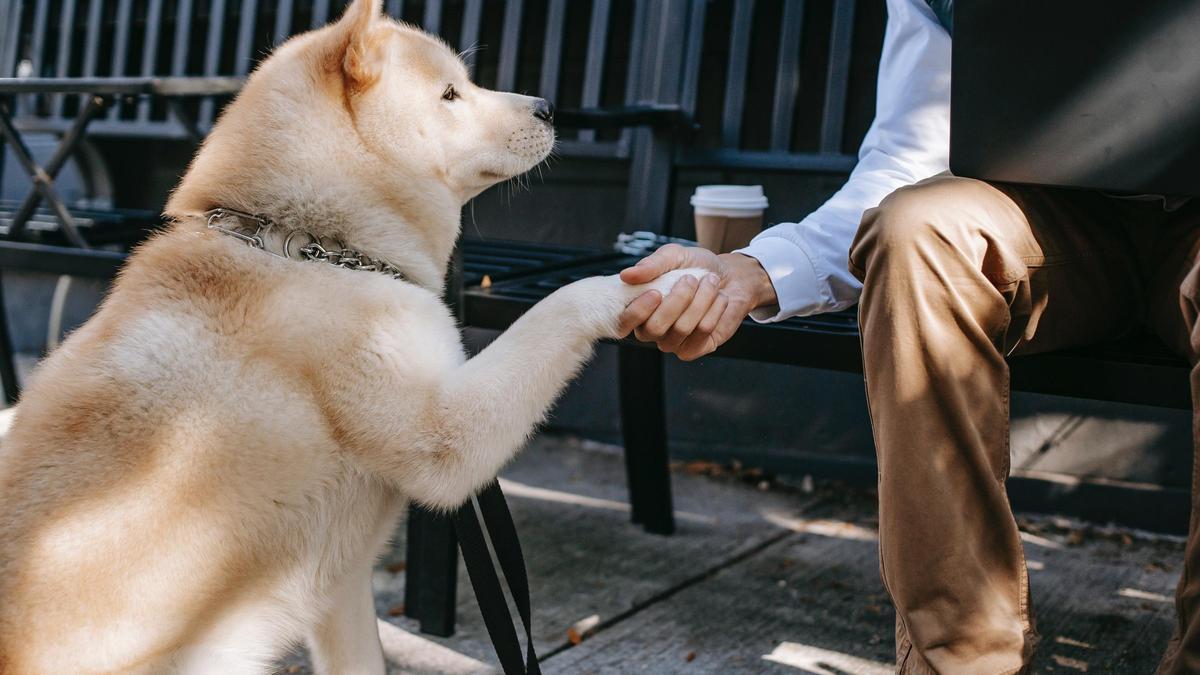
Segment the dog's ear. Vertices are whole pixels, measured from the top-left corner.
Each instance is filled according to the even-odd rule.
[[[372,40],[373,29],[382,12],[382,0],[354,0],[336,24],[339,37],[344,50],[340,63],[350,91],[360,91],[373,85],[380,75],[382,64],[382,56],[376,48],[376,43]]]

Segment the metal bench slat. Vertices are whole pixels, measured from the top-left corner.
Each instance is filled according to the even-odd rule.
[[[832,22],[832,35],[830,43],[825,97],[821,132],[820,151],[830,153],[841,153],[845,116],[854,24],[855,0],[836,0]]]
[[[258,0],[243,0],[239,14],[239,23],[234,64],[234,74],[244,77],[250,70],[253,64],[252,45],[258,10]]]
[[[141,74],[148,77],[154,75],[156,56],[159,45],[159,37],[162,19],[162,0],[149,0],[146,19],[147,31],[143,45],[142,63]],[[137,117],[140,122],[146,122],[149,118],[151,101],[144,98],[138,102]]]
[[[34,33],[30,47],[29,54],[34,74],[41,74],[41,69],[43,62],[43,51],[48,19],[49,0],[37,0],[34,12]]]
[[[753,28],[753,23],[755,4],[754,0],[736,0],[734,10],[725,87],[722,122],[722,146],[732,148],[739,148],[743,113],[746,97],[746,74],[748,70],[751,33]]]
[[[388,0],[385,11],[392,17],[398,19],[403,16],[403,0]]]
[[[132,9],[132,0],[119,0],[117,8],[116,21],[117,31],[114,40],[110,75],[116,77],[127,76],[127,57],[129,46]],[[110,106],[107,112],[108,119],[115,120],[119,118],[123,105],[120,101],[115,105]]]
[[[479,38],[483,13],[483,0],[466,0],[464,7],[460,36],[459,48],[462,53],[467,54],[464,58],[468,69],[468,73],[473,77],[475,73],[477,60],[475,51],[478,47]]]
[[[217,75],[219,64],[221,40],[223,34],[226,0],[212,0],[212,4],[206,40],[204,68],[203,72],[205,76],[213,76]],[[206,98],[201,101],[198,125],[202,129],[210,129],[214,119],[215,103],[212,98]]]
[[[550,0],[547,10],[546,32],[543,47],[543,57],[539,88],[539,95],[552,102],[557,103],[558,88],[561,65],[566,13],[566,0]]]
[[[314,0],[311,20],[310,25],[311,28],[317,28],[322,26],[328,21],[329,15],[329,0]]]
[[[23,13],[24,5],[23,0],[11,0],[9,4],[3,5],[7,11],[7,15],[0,18],[4,18],[3,33],[0,37],[0,47],[3,51],[0,55],[0,75],[7,76],[15,75],[16,59],[20,37],[20,19]]]
[[[273,44],[278,45],[283,43],[291,34],[291,26],[293,14],[293,0],[280,0],[277,5],[274,25],[273,30]]]
[[[785,0],[782,19],[773,108],[771,119],[772,127],[771,131],[770,150],[777,152],[787,152],[790,148],[795,112],[795,107],[800,87],[800,51],[805,5],[804,0]]]
[[[177,8],[171,70],[171,74],[175,76],[184,76],[186,71],[187,55],[190,42],[190,34],[189,27],[193,0],[180,0]]]
[[[423,28],[430,33],[435,34],[440,34],[442,11],[442,4],[441,0],[426,0],[422,21]]]
[[[56,76],[63,77],[68,75],[68,67],[70,60],[71,48],[74,42],[71,38],[73,30],[76,5],[75,0],[63,0],[59,24],[59,37],[58,52],[56,57],[55,70]],[[56,96],[51,100],[50,109],[54,115],[62,116],[65,97]]]
[[[510,91],[515,88],[519,53],[519,46],[523,8],[523,0],[508,0],[503,18],[499,62],[497,66],[497,83],[496,88],[501,91]]]
[[[680,101],[685,111],[694,116],[697,103],[700,76],[701,54],[702,54],[707,2],[703,0],[691,0],[686,31],[687,41],[685,48],[684,61],[685,65],[680,90]]]
[[[591,13],[584,72],[581,103],[582,109],[598,107],[603,85],[604,69],[612,5],[610,0],[594,0]],[[595,140],[595,130],[585,129],[578,133],[579,141],[588,142]]]

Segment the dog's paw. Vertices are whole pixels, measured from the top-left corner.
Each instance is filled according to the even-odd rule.
[[[648,283],[637,285],[625,285],[627,302],[636,298],[648,291],[655,290],[664,296],[668,295],[677,283],[685,277],[691,277],[699,283],[710,272],[701,268],[686,268],[668,272]]]
[[[621,337],[619,322],[621,314],[629,303],[646,292],[654,290],[666,296],[680,279],[688,275],[699,281],[708,273],[705,269],[689,268],[669,272],[646,284],[630,285],[623,282],[617,275],[582,279],[560,289],[561,297],[570,304],[579,320],[597,331],[597,336],[603,338]]]

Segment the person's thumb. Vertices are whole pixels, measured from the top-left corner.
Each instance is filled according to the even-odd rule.
[[[650,282],[669,271],[683,267],[686,256],[683,247],[673,244],[669,244],[659,249],[649,256],[641,260],[635,265],[621,271],[620,278],[626,283],[636,285]]]

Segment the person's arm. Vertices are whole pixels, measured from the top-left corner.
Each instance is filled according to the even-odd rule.
[[[639,339],[656,342],[661,349],[689,360],[712,351],[732,335],[747,314],[763,322],[845,308],[856,303],[861,286],[847,269],[848,250],[864,211],[875,206],[891,191],[948,169],[950,38],[923,0],[888,0],[888,17],[877,87],[876,117],[859,150],[859,162],[844,186],[820,208],[799,222],[779,224],[761,233],[746,249],[718,256],[699,249],[662,249],[621,274],[628,283],[641,283],[678,266],[703,267],[718,275],[717,294],[701,288],[675,288],[666,299],[646,298],[627,309],[629,323],[645,316],[635,333]],[[725,304],[715,323],[710,319],[716,304]]]

